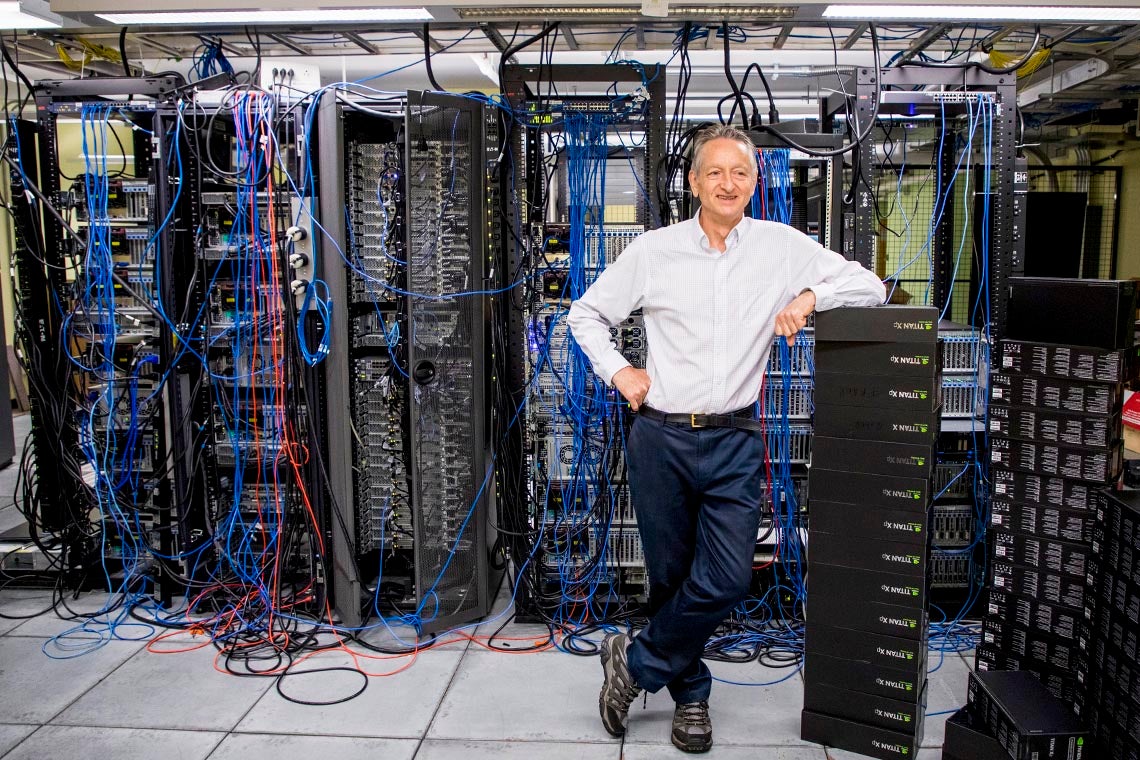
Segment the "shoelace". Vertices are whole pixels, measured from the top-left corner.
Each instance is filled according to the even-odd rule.
[[[626,681],[619,673],[614,688],[615,703],[624,709],[628,708],[636,698],[641,691],[640,687]]]
[[[678,708],[682,722],[687,725],[698,726],[705,724],[708,720],[708,708],[707,703],[702,702],[680,705]]]

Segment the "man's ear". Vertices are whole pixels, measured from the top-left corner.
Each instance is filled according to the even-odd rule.
[[[694,196],[698,196],[696,185],[697,176],[693,170],[690,170],[687,176],[690,190]]]

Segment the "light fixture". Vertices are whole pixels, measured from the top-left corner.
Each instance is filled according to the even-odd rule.
[[[845,19],[912,20],[953,21],[957,20],[984,21],[1090,22],[1140,22],[1140,7],[1114,7],[995,5],[842,5],[828,5],[822,14],[824,18]]]
[[[21,3],[15,0],[0,2],[0,29],[30,29],[59,28],[63,25],[56,21],[28,12],[27,7],[21,7]]]
[[[141,12],[95,14],[100,18],[113,24],[126,25],[161,25],[243,24],[343,23],[354,22],[382,23],[387,22],[430,21],[435,19],[427,9],[422,8],[378,8],[262,11],[254,10],[231,11],[227,10],[201,11]]]
[[[598,18],[636,18],[642,16],[642,6],[565,6],[547,7],[525,6],[475,7],[455,7],[456,15],[465,20],[505,20],[521,18],[546,20]],[[770,5],[745,5],[737,6],[727,5],[723,6],[681,6],[668,8],[668,18],[697,18],[722,20],[781,19],[793,17],[798,10],[797,6]]]

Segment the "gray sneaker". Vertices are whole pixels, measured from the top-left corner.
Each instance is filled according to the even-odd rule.
[[[600,657],[604,675],[604,680],[599,696],[599,706],[602,723],[609,734],[615,737],[624,736],[628,720],[628,711],[631,704],[641,691],[629,672],[626,652],[630,638],[625,634],[610,634],[605,637],[601,645]]]
[[[674,745],[685,752],[698,753],[707,752],[713,744],[711,720],[707,700],[693,703],[677,704],[673,718],[671,738]]]

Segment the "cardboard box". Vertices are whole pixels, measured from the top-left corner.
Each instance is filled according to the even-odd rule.
[[[917,724],[923,720],[926,703],[926,688],[922,690],[917,700],[900,700],[853,691],[805,678],[804,693],[804,708],[814,712],[855,721],[868,725],[904,732],[914,731]]]
[[[1118,441],[1108,449],[1082,448],[1020,440],[994,436],[991,440],[991,461],[994,466],[1031,473],[1092,481],[1101,484],[1117,480],[1123,469],[1123,443]]]
[[[821,339],[817,331],[814,358],[814,365],[817,372],[832,374],[875,375],[890,375],[900,378],[906,378],[909,384],[934,394],[939,386],[941,355],[936,343],[906,343],[900,342],[880,343],[832,342]]]
[[[1076,641],[1083,625],[1084,617],[1082,612],[1046,602],[1027,596],[1007,593],[999,589],[991,589],[988,593],[986,612],[990,616],[1027,629],[1044,631],[1048,631],[1062,639]]]
[[[865,662],[873,667],[894,672],[902,677],[917,681],[926,674],[926,641],[906,639],[816,623],[809,621],[806,627],[805,646],[806,656],[821,655]]]
[[[929,569],[929,552],[926,544],[858,538],[846,533],[827,533],[812,529],[808,541],[809,564],[816,562],[851,568],[892,573],[913,578],[916,582],[925,582]]]
[[[872,407],[859,407],[816,403],[814,418],[814,435],[839,438],[933,446],[940,430],[941,416],[940,411],[928,412],[901,412],[886,414]]]
[[[939,408],[942,402],[942,386],[940,382],[918,381],[896,374],[880,375],[825,371],[817,369],[815,376],[815,403],[878,408],[884,411],[933,411]]]
[[[808,581],[809,593],[843,593],[856,602],[867,602],[893,605],[921,611],[926,608],[928,588],[926,582],[918,582],[913,578],[899,574],[855,569],[830,565],[821,562],[811,561]]]
[[[1125,448],[1133,453],[1140,454],[1140,396],[1129,390],[1125,390],[1122,411],[1123,437]]]
[[[963,760],[1009,760],[1009,756],[1003,746],[990,734],[985,726],[974,718],[967,707],[963,707],[947,719],[945,726],[945,734],[942,759],[959,758]]]
[[[825,625],[838,626],[884,635],[916,640],[926,640],[928,633],[928,617],[926,611],[911,607],[854,601],[839,590],[833,593],[811,592],[806,603],[806,613],[808,621]]]
[[[1023,627],[1012,622],[987,615],[983,620],[982,643],[995,647],[1008,656],[1026,659],[1046,664],[1051,671],[1075,677],[1077,666],[1077,642],[1071,639],[1063,639],[1041,629]]]
[[[1086,594],[1086,579],[1044,571],[1033,567],[995,560],[992,569],[992,588],[1019,595],[1030,596],[1049,603],[1080,611],[1084,609]]]
[[[1111,351],[1080,345],[1070,345],[1021,341],[1005,339],[1001,345],[1001,371],[1110,383],[1127,381],[1131,375],[1132,352],[1123,349]]]
[[[889,305],[870,307],[845,307],[815,313],[815,329],[817,341],[872,342],[909,342],[936,345],[939,315],[937,308],[922,306],[902,306]]]
[[[1026,341],[1040,341],[1097,347],[1108,350],[1131,347],[1134,343],[1137,302],[1137,283],[1129,280],[1099,280],[1033,277],[1011,277],[1006,337]]]
[[[1017,502],[995,496],[991,502],[991,525],[995,528],[1048,538],[1087,543],[1092,542],[1093,530],[1096,521],[1095,514],[1087,510],[1071,509],[1063,507]]]
[[[933,470],[935,455],[933,446],[882,442],[869,446],[866,440],[830,437],[815,435],[812,440],[812,466],[824,469],[902,477],[929,479]]]
[[[880,760],[906,760],[916,756],[922,740],[922,722],[917,725],[914,732],[898,732],[806,710],[801,713],[801,738],[806,741],[853,752]]]
[[[978,646],[975,655],[975,667],[978,672],[1007,671],[1020,671],[1032,674],[1043,685],[1049,693],[1067,703],[1071,704],[1081,688],[1073,674],[1060,674],[1046,663],[1038,662],[1029,658],[1018,657],[1003,651],[992,645],[983,643]]]
[[[855,504],[871,508],[910,510],[924,514],[931,499],[931,479],[908,478],[831,470],[814,466],[809,470],[808,487],[809,503],[816,500]]]
[[[1078,637],[1077,646],[1090,668],[1098,674],[1111,680],[1123,691],[1135,694],[1137,701],[1140,701],[1140,675],[1137,671],[1137,657],[1140,652],[1140,632],[1135,623],[1121,611],[1109,606],[1102,606],[1089,624],[1081,629]]]
[[[993,530],[990,536],[995,562],[1008,562],[1068,576],[1085,581],[1092,551],[1089,543],[1063,541],[1011,532],[1004,530]]]
[[[1101,721],[1097,727],[1097,733],[1095,746],[1098,758],[1102,757],[1106,760],[1140,760],[1140,737],[1135,730],[1131,730],[1118,726],[1114,721],[1106,719]]]
[[[875,667],[865,662],[815,653],[804,659],[804,682],[810,681],[829,684],[856,692],[877,695],[905,701],[915,701],[925,687],[927,676],[924,663],[922,671],[917,677],[908,676],[897,670]]]
[[[1085,745],[1091,741],[1091,731],[1074,716],[1068,705],[1049,694],[1045,687],[1032,674],[1021,671],[1003,672],[970,672],[968,687],[968,702],[971,711],[989,730],[992,735],[1002,737],[1008,754],[1014,760],[1086,760]]]
[[[816,533],[842,534],[854,538],[862,538],[897,542],[915,546],[925,546],[928,542],[929,529],[927,523],[927,516],[912,509],[893,509],[871,508],[861,505],[838,503],[814,499],[810,503],[809,542]],[[816,561],[826,561],[811,553],[810,559]]]
[[[1101,384],[1003,372],[996,372],[991,375],[991,399],[993,403],[1050,409],[1101,416],[1115,415],[1123,399],[1123,389],[1121,384]]]
[[[990,434],[1006,437],[1060,445],[1109,448],[1122,437],[1122,422],[1114,417],[1104,417],[1053,410],[1044,410],[1033,407],[1016,407],[994,404],[989,409]],[[1137,401],[1137,427],[1140,428],[1140,399]]]
[[[1053,476],[1046,476],[1010,470],[1005,468],[995,467],[990,471],[994,496],[1016,502],[1062,506],[1071,509],[1089,510],[1094,508],[1094,494],[1100,486],[1099,484]]]

